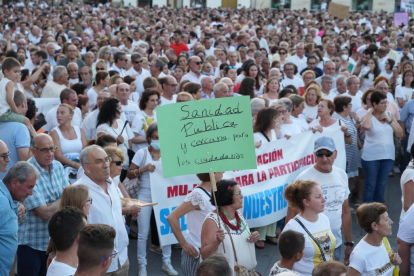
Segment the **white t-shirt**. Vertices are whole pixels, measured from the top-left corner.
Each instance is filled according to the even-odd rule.
[[[401,220],[400,219],[399,227],[397,235],[398,238],[407,243],[413,244],[414,242],[414,226],[413,222],[414,218],[414,203],[407,211],[407,212]],[[414,271],[414,246],[412,246],[410,252],[411,252],[410,263],[410,275],[412,275]]]
[[[254,135],[254,142],[256,143],[262,141],[262,144],[267,143],[269,142],[266,138],[263,134],[259,132],[255,132]],[[277,137],[275,132],[272,128],[271,133],[271,137],[269,137],[267,138],[271,141],[270,142],[273,141],[277,140]]]
[[[137,105],[133,102],[130,100],[129,99],[127,105],[121,105],[122,110],[125,115],[126,119],[131,123],[136,115],[139,113],[139,109]]]
[[[125,160],[123,165],[123,169],[127,170],[129,166],[128,149],[128,141],[132,139],[134,136],[130,128],[129,124],[126,124],[124,131],[123,129],[124,125],[124,121],[120,120],[122,119],[118,119],[116,120],[118,127],[115,129],[113,128],[106,123],[99,125],[96,130],[97,135],[100,133],[102,133],[110,135],[116,139],[121,133],[122,130],[122,135],[124,139],[124,143],[118,145],[118,148],[122,150],[123,151],[125,156]]]
[[[363,238],[355,247],[352,252],[350,258],[350,266],[359,272],[363,276],[392,276],[394,267],[390,261],[385,245],[383,243],[379,246],[373,246],[368,244]]]
[[[287,224],[283,230],[283,232],[289,230],[293,230],[304,234],[305,240],[305,245],[304,254],[301,260],[293,265],[293,270],[299,273],[303,276],[311,276],[314,268],[323,262],[321,252],[318,246],[295,219],[291,219]],[[299,215],[296,215],[303,224],[312,235],[316,239],[323,250],[326,261],[333,260],[333,256],[336,245],[336,240],[330,228],[330,223],[328,217],[321,212],[317,221],[315,222],[309,222]]]
[[[153,160],[149,152],[148,147],[140,149],[136,152],[133,158],[132,163],[139,167],[139,168],[144,167],[149,164],[153,162]],[[141,181],[141,190],[146,190],[151,191],[150,180],[150,173],[151,172],[147,171],[142,173],[140,181]],[[145,155],[146,155],[146,159],[143,161]]]
[[[281,81],[281,84],[284,86],[290,85],[294,85],[297,89],[304,86],[304,82],[303,82],[302,78],[301,78],[297,76],[293,76],[293,79],[286,77]]]
[[[75,271],[76,273],[76,268],[74,268],[64,263],[56,261],[56,257],[55,259],[54,257],[47,271],[47,275],[45,276],[65,276],[74,275]]]
[[[297,118],[291,115],[290,117],[292,121],[296,122],[300,124],[304,132],[305,131],[309,130],[309,125],[306,120],[306,118],[303,114],[299,114]]]
[[[395,97],[398,98],[402,98],[404,102],[406,102],[412,99],[412,94],[414,93],[414,89],[412,88],[407,88],[400,85],[397,85],[395,89]]]
[[[402,195],[401,199],[402,205],[402,209],[401,213],[400,220],[403,218],[405,213],[404,208],[404,188],[405,184],[411,180],[412,181],[414,181],[414,170],[413,163],[412,160],[404,171],[400,179],[400,183]],[[413,271],[414,273],[414,270]]]
[[[279,262],[278,260],[274,265],[270,271],[270,272],[269,276],[275,276],[279,274],[284,272],[288,272],[293,274],[296,275],[301,275],[299,274],[298,274],[291,270],[286,268],[282,268],[278,266]]]
[[[313,107],[308,106],[305,102],[305,107],[303,111],[303,114],[305,117],[306,118],[316,119],[317,117],[317,115],[318,105],[317,105]]]
[[[300,134],[306,130],[304,129],[303,129],[301,124],[297,121],[293,121],[292,119],[293,123],[291,124],[282,124],[280,128],[280,132],[279,139],[281,139],[285,137],[285,135],[293,136],[294,135]]]
[[[150,124],[154,121],[156,121],[156,113],[154,110],[154,116],[152,117],[147,115],[144,111],[140,111],[134,118],[132,122],[131,130],[132,130],[134,134],[136,134],[141,137],[145,137],[149,124]],[[148,147],[148,143],[144,141],[144,143],[135,144],[134,142],[132,145],[132,150],[135,152],[142,148]]]
[[[342,95],[345,96],[351,97],[352,101],[352,107],[351,112],[355,112],[361,108],[362,106],[362,102],[361,98],[363,93],[357,92],[355,96],[354,96],[350,94],[349,95],[349,91],[346,92]]]
[[[54,128],[59,125],[58,121],[57,120],[57,112],[58,106],[49,110],[45,117],[46,123],[42,128],[46,131],[50,131]],[[71,122],[73,126],[81,126],[82,122],[82,115],[80,109],[76,106]]]
[[[326,201],[325,204],[324,214],[329,218],[332,232],[336,240],[336,247],[341,246],[342,242],[341,228],[342,224],[342,209],[343,203],[347,200],[350,193],[348,185],[348,178],[346,172],[339,168],[332,166],[332,173],[321,173],[312,166],[301,173],[295,180],[314,180],[319,184],[323,192]]]
[[[161,101],[159,105],[160,106],[166,105],[169,104],[176,103],[177,95],[178,94],[174,94],[173,97],[173,99],[171,100],[169,100],[165,98],[162,96],[160,97],[160,101]]]

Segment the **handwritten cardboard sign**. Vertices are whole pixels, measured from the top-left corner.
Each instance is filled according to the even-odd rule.
[[[159,133],[164,177],[169,177],[199,173],[248,169],[255,169],[256,165],[250,102],[249,97],[230,97],[232,98],[213,99],[172,104],[157,108],[158,128]]]
[[[406,12],[402,12],[398,13],[394,13],[394,25],[398,27],[400,27],[402,25],[407,26],[408,24],[408,13]]]
[[[342,19],[347,19],[349,18],[349,14],[350,6],[339,4],[334,2],[330,2],[329,5],[328,10],[328,14]]]

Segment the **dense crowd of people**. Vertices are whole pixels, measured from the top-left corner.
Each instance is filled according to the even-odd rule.
[[[414,154],[414,18],[405,25],[394,26],[392,13],[367,13],[351,12],[348,19],[333,17],[324,11],[292,10],[205,8],[192,9],[113,7],[111,3],[88,5],[64,4],[57,6],[42,2],[16,0],[0,9],[0,180],[0,275],[38,276],[81,275],[147,275],[147,249],[162,256],[162,271],[169,275],[179,275],[171,263],[172,245],[160,246],[153,208],[151,176],[162,153],[157,122],[157,108],[164,105],[229,97],[247,96],[251,103],[252,125],[255,147],[308,132],[322,132],[328,129],[339,130],[345,142],[346,170],[333,166],[338,154],[337,141],[323,135],[312,144],[316,163],[302,171],[284,190],[284,197],[288,203],[287,216],[281,220],[252,230],[243,216],[243,188],[235,181],[223,178],[223,172],[216,172],[217,191],[213,192],[209,173],[196,174],[201,182],[167,218],[181,250],[181,270],[182,275],[258,275],[256,252],[268,244],[277,244],[281,256],[270,271],[270,275],[414,275],[414,230],[412,222],[414,212]],[[388,177],[401,172],[402,207],[398,233],[398,248],[392,249],[387,238],[392,234],[392,223],[384,195]],[[128,243],[137,238],[138,271],[131,272],[128,256]],[[355,244],[352,240],[352,214],[366,235]],[[187,228],[184,236],[179,219],[187,215]],[[135,220],[138,226],[137,234],[130,229]],[[128,204],[135,199],[147,205]]]

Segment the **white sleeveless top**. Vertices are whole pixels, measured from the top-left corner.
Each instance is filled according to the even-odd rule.
[[[220,221],[221,226],[225,234],[225,238],[223,242],[225,247],[225,254],[223,250],[223,246],[221,242],[216,252],[225,256],[229,263],[231,268],[233,271],[233,275],[238,275],[234,271],[234,267],[236,264],[231,241],[229,235],[231,234],[235,248],[236,254],[237,254],[238,264],[245,266],[249,270],[256,268],[257,262],[255,252],[255,248],[254,243],[248,242],[247,240],[250,236],[248,232],[247,232],[242,225],[239,230],[233,230],[229,227],[230,233],[227,230],[223,225],[223,221]],[[210,212],[207,216],[205,220],[209,219],[213,220],[216,224],[218,226],[217,214],[214,212]],[[240,218],[243,222],[249,232],[250,232],[246,221],[240,212],[238,211]],[[234,219],[228,221],[236,226],[236,220]]]
[[[76,126],[71,126],[74,128],[77,138],[72,140],[69,140],[65,138],[59,128],[60,127],[55,127],[54,129],[57,133],[59,137],[60,141],[60,145],[62,153],[62,155],[71,160],[79,160],[79,156],[81,151],[82,151],[83,146],[82,144],[80,127]]]
[[[393,130],[391,126],[387,123],[383,124],[377,120],[375,116],[371,115],[372,117],[372,122],[371,129],[365,131],[365,140],[363,148],[362,159],[365,161],[372,161],[377,160],[388,159],[395,160],[395,150],[393,134]]]

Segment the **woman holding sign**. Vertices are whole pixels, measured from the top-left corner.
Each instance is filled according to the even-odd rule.
[[[150,173],[155,171],[154,161],[161,161],[161,155],[158,130],[156,122],[152,122],[148,127],[146,134],[146,139],[149,145],[149,146],[138,150],[134,156],[131,165],[128,170],[127,177],[130,179],[140,178],[141,184],[137,199],[145,202],[152,203],[151,190]],[[147,276],[146,265],[147,267],[146,248],[147,240],[150,228],[150,224],[152,209],[152,207],[146,207],[142,209],[138,218],[138,254],[139,276]],[[173,267],[171,263],[171,245],[162,246],[163,263],[162,270],[166,272],[170,275],[178,275],[178,273]],[[152,236],[157,234],[156,229],[151,229]]]
[[[253,273],[257,264],[255,252],[254,243],[258,241],[260,233],[256,232],[251,233],[246,221],[239,210],[243,207],[243,197],[240,187],[236,181],[230,180],[222,180],[217,183],[217,190],[214,197],[210,200],[213,204],[218,206],[218,216],[216,211],[210,212],[205,219],[202,226],[201,237],[201,255],[204,260],[216,252],[223,254],[229,262],[231,268],[236,272],[240,269],[246,269],[250,272]]]
[[[202,225],[204,220],[209,213],[216,209],[211,203],[211,185],[209,173],[201,173],[196,175],[202,182],[187,196],[182,204],[175,209],[167,218],[168,221],[177,240],[182,248],[181,259],[181,265],[183,276],[192,276],[196,274],[197,265],[199,264],[200,260],[201,236]],[[187,241],[183,236],[179,221],[179,219],[186,215],[187,215]],[[223,173],[215,173],[216,182],[222,180]]]

